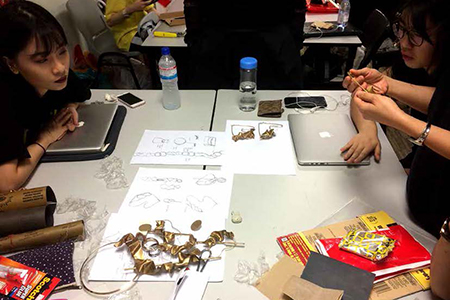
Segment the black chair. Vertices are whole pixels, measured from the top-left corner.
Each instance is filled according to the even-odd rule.
[[[365,55],[358,67],[358,68],[362,68],[367,66],[373,58],[382,44],[385,39],[389,37],[390,27],[390,23],[386,16],[379,10],[375,9],[370,15],[368,19],[364,25],[362,33],[360,36],[363,45],[366,49]]]

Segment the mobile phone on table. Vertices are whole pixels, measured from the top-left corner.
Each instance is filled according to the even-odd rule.
[[[303,96],[299,97],[288,97],[284,98],[285,107],[288,108],[312,108],[316,107],[323,108],[327,107],[327,103],[324,97],[322,96]]]
[[[117,97],[119,100],[120,101],[126,105],[132,108],[134,108],[142,105],[145,104],[145,101],[132,94],[128,92],[118,95]]]

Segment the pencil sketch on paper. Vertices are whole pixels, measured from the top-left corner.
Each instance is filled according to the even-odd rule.
[[[134,164],[184,164],[203,165],[207,164],[222,165],[225,157],[225,134],[221,132],[185,131],[160,131],[146,130],[133,156],[131,163]]]
[[[212,185],[216,183],[224,183],[226,182],[226,178],[222,177],[216,177],[214,174],[210,173],[202,177],[197,179],[195,183],[198,185]]]
[[[204,138],[204,146],[216,146],[217,139],[215,137],[207,136],[205,137]]]
[[[161,178],[154,176],[150,176],[152,177],[143,177],[140,179],[146,182],[162,182],[160,186],[161,189],[170,190],[180,189],[181,187],[182,179],[178,178],[170,177],[161,177]]]
[[[182,150],[184,151],[168,151],[146,152],[136,152],[133,157],[157,157],[176,156],[189,158],[194,157],[198,157],[214,159],[221,157],[223,155],[223,151],[213,151],[212,153],[189,151],[191,149],[187,148],[186,148]]]
[[[204,196],[199,198],[193,195],[189,195],[182,201],[170,198],[161,199],[153,193],[149,192],[145,192],[137,195],[132,198],[129,203],[129,207],[140,207],[144,209],[157,209],[159,206],[164,205],[166,206],[162,208],[167,212],[172,210],[176,210],[180,205],[184,205],[184,212],[188,211],[189,209],[193,211],[202,213],[207,212],[211,210],[218,205],[216,200],[209,196]]]

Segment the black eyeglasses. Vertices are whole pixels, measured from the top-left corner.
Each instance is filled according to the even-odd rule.
[[[408,37],[409,42],[413,45],[419,47],[423,44],[424,40],[424,38],[418,33],[412,30],[409,30],[404,27],[399,23],[397,22],[392,25],[392,28],[395,35],[398,39],[399,40],[401,40],[405,35],[405,33]]]

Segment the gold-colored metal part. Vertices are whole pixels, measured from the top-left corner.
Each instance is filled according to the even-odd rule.
[[[190,228],[191,228],[192,231],[197,231],[201,228],[202,224],[202,221],[201,220],[197,220],[193,222]]]
[[[253,126],[236,125],[232,125],[231,132],[232,130],[232,139],[236,142],[239,140],[254,139],[255,137],[254,133],[255,129]],[[241,130],[238,134],[234,134],[234,127],[237,127],[235,126],[242,127],[247,127],[250,129],[244,132],[242,128]]]
[[[204,241],[197,241],[193,234],[188,234],[169,232],[164,230],[165,221],[160,220],[156,222],[156,227],[152,230],[146,230],[150,227],[142,225],[139,227],[148,232],[145,235],[139,232],[135,235],[130,233],[123,236],[119,241],[114,244],[115,247],[127,246],[135,262],[134,270],[138,276],[143,274],[152,275],[164,272],[171,273],[176,270],[186,268],[189,264],[196,263],[200,260],[201,250],[195,246],[202,243],[208,250],[218,244],[235,243],[231,246],[235,247],[239,244],[234,241],[234,234],[225,230],[219,231],[215,231],[210,234],[209,238]],[[161,252],[169,254],[178,260],[175,262],[169,262],[157,265],[152,259],[146,259],[144,256],[144,250],[149,250],[149,248],[156,249]],[[187,236],[189,240],[182,245],[175,245],[175,238],[178,236]],[[164,241],[159,243],[154,237],[146,237],[150,234],[158,237]],[[219,259],[221,257],[215,257],[208,260]],[[232,241],[224,241],[227,239]]]
[[[151,225],[149,224],[143,224],[139,226],[139,230],[143,232],[147,232],[151,231]]]
[[[276,136],[275,128],[281,128],[284,126],[281,124],[274,123],[260,122],[258,125],[258,132],[261,140],[267,140],[271,139]],[[261,125],[267,125],[269,126],[261,135]]]

